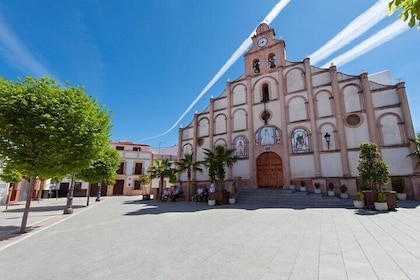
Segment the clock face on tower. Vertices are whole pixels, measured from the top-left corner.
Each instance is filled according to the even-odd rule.
[[[268,39],[264,37],[263,37],[261,38],[257,41],[257,43],[258,47],[262,47],[266,45],[268,41]]]

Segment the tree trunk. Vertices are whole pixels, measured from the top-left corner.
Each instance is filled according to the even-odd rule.
[[[25,207],[23,216],[20,231],[18,232],[22,233],[26,233],[26,228],[29,211],[32,198],[32,194],[35,187],[36,181],[36,177],[32,177],[30,180],[30,186],[28,190]]]
[[[216,180],[216,184],[217,188],[216,188],[218,192],[222,192],[226,191],[224,189],[224,181],[225,180],[221,179],[217,181]]]
[[[192,179],[188,178],[187,185],[187,191],[186,193],[187,197],[186,201],[190,201],[191,193],[191,180]]]
[[[104,184],[104,181],[102,181],[98,183],[98,186],[96,200],[94,200],[98,202],[101,201],[101,192],[102,184]]]
[[[161,202],[162,198],[163,190],[163,186],[164,178],[161,177],[159,183],[160,187],[159,185],[159,192],[158,197],[159,195],[158,200],[160,200]]]
[[[90,192],[90,187],[91,183],[88,183],[87,193],[86,191],[87,197],[86,206],[89,206],[89,202]]]
[[[40,200],[41,200],[43,192],[44,187],[46,183],[46,180],[42,180],[40,183],[40,185],[37,198],[38,204]]]
[[[11,198],[13,191],[14,185],[13,183],[9,183],[6,199],[6,208],[5,208],[7,211],[9,202],[11,199]]]
[[[72,214],[73,212],[73,207],[72,209],[73,203],[73,197],[74,189],[75,173],[73,172],[72,174],[71,183],[68,190],[67,199],[67,203],[66,207],[63,212],[63,214]]]

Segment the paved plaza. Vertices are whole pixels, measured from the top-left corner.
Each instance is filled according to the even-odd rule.
[[[23,235],[16,234],[21,223],[23,203],[0,211],[0,280],[37,279],[199,279],[404,279],[420,279],[420,207],[417,201],[400,202],[397,211],[381,212],[343,208],[285,208],[263,205],[235,205],[209,206],[204,203],[188,202],[168,202],[142,201],[137,197],[123,197],[104,197],[101,202],[90,201],[90,205],[85,208],[86,198],[74,198],[75,212],[70,215],[62,215],[66,199],[47,199],[32,202],[33,208],[29,215],[29,232]]]

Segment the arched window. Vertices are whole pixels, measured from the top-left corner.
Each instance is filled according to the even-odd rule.
[[[269,97],[269,88],[268,84],[264,83],[266,84],[263,84],[262,89],[262,102],[268,102],[270,98]]]
[[[277,68],[276,67],[276,58],[274,54],[271,54],[269,57],[268,63],[269,61],[269,66],[270,70],[273,69]]]
[[[257,58],[257,60],[254,60],[253,65],[253,70],[255,74],[259,74],[260,72],[260,62]]]

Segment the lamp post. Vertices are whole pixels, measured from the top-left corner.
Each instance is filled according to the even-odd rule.
[[[329,147],[331,135],[327,133],[326,132],[324,136],[326,143],[327,141],[327,147],[329,151]]]

